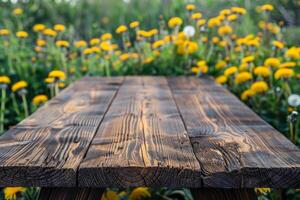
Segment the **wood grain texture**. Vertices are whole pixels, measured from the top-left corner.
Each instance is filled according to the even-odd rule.
[[[104,191],[103,189],[91,188],[42,188],[39,196],[39,200],[101,200],[102,194],[103,196]]]
[[[212,189],[207,188],[203,189],[196,189],[192,190],[192,195],[193,193],[194,200],[256,200],[257,198],[256,193],[255,195],[254,189]]]
[[[80,187],[121,187],[144,186],[161,187],[165,186],[172,187],[201,187],[200,170],[200,166],[193,152],[188,136],[165,78],[161,77],[127,77],[115,99],[108,111],[100,127],[84,160],[80,165],[78,182]]]
[[[77,173],[77,169],[88,148],[95,133],[105,113],[122,82],[122,78],[113,78],[109,79],[99,78],[91,78],[76,82],[47,103],[32,115],[10,130],[0,138],[0,186],[57,186],[70,187],[76,185]]]
[[[181,113],[193,146],[194,151],[201,165],[203,184],[204,187],[234,188],[261,187],[300,187],[300,152],[298,148],[277,131],[265,122],[246,106],[226,90],[217,84],[210,78],[185,78],[170,78],[168,81],[174,95],[175,100]]]

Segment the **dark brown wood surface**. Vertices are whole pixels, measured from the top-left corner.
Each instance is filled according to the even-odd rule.
[[[0,138],[0,186],[63,186],[67,187],[76,186],[77,173],[77,169],[89,146],[97,128],[116,93],[123,78],[114,78],[110,79],[96,78],[76,82],[32,115],[10,130],[6,134]]]
[[[220,86],[215,84],[213,80],[209,78],[198,79],[192,78],[174,78],[169,80],[175,99],[181,113],[189,135],[196,156],[201,164],[203,184],[204,187],[231,188],[272,187],[300,187],[300,150],[282,135],[256,115],[256,114],[229,92]]]
[[[114,101],[101,124],[85,158],[80,166],[78,182],[80,187],[96,186],[101,187],[117,187],[140,186],[147,186],[160,187],[164,186],[175,187],[182,185],[188,187],[201,187],[200,166],[193,152],[188,136],[165,78],[161,77],[134,77],[125,79]]]
[[[216,84],[212,78],[180,77],[175,78],[155,77],[144,77],[106,78],[92,77],[77,81],[25,120],[10,130],[0,138],[0,186],[93,187],[163,186],[200,188],[201,187],[228,188],[275,187],[300,187],[300,152],[298,148],[258,116],[224,88]]]

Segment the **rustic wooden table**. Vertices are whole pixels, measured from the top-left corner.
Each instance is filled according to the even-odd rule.
[[[300,187],[300,150],[282,135],[264,121],[223,87],[216,84],[211,78],[179,77],[175,78],[155,77],[119,77],[111,78],[89,77],[75,82],[29,117],[10,130],[0,138],[0,186],[24,186],[61,187],[57,190],[71,191],[62,187],[127,187],[140,186],[163,187],[217,188],[292,187]],[[99,189],[82,189],[76,191],[81,194],[98,195]],[[44,195],[59,197],[54,190],[45,189]]]

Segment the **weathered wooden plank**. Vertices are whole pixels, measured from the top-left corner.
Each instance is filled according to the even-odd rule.
[[[192,195],[193,193],[194,200],[255,200],[257,199],[254,189],[218,189],[205,188],[201,189],[196,189],[192,190]]]
[[[108,79],[100,78],[94,78],[76,82],[29,117],[3,135],[0,139],[0,186],[33,186],[46,187],[59,186],[68,187],[76,185],[77,169],[81,160],[86,153],[97,128],[122,82],[122,78],[112,78]]]
[[[300,187],[300,152],[298,148],[277,131],[261,119],[252,111],[231,94],[208,78],[182,78],[171,78],[168,80],[173,92],[174,97],[184,121],[196,155],[201,164],[204,187],[236,188],[253,187]]]
[[[104,192],[104,190],[103,189],[91,188],[42,188],[39,196],[39,200],[100,200]]]
[[[119,92],[104,118],[88,152],[84,160],[80,165],[78,182],[80,187],[111,187],[154,186],[163,187],[163,186],[174,187],[182,186],[189,187],[201,187],[200,171],[200,167],[193,152],[189,139],[173,98],[166,79],[162,77],[127,77],[121,87]]]

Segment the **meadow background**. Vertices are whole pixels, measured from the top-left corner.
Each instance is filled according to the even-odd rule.
[[[169,76],[184,75],[202,76],[211,75],[215,77],[217,82],[230,90],[262,117],[298,146],[300,122],[299,115],[300,95],[300,0],[208,0],[204,1],[172,0],[22,0],[0,0],[0,87],[1,92],[0,111],[0,135],[36,110],[72,82],[84,76],[149,75],[165,75]],[[188,189],[177,190],[142,188],[132,189],[124,191],[108,190],[109,196],[102,199],[125,199],[134,200],[151,198],[156,199],[167,198],[192,199]],[[268,188],[256,188],[259,199],[300,199],[300,192],[296,189],[272,190]],[[5,188],[0,191],[0,199],[35,199],[40,188],[19,188]]]

